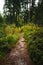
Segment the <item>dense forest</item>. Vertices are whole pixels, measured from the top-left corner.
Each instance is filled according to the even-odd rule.
[[[34,65],[43,65],[43,0],[38,0],[38,2],[37,4],[36,2],[37,0],[5,0],[5,2],[3,8],[3,16],[0,12],[0,65],[19,65],[17,64],[13,64],[15,63],[11,64],[7,63],[9,64],[6,63],[6,64],[3,63],[4,57],[6,60],[5,56],[6,58],[6,55],[10,53],[13,48],[15,50],[16,45],[19,45],[18,42],[22,37],[22,35],[24,40],[25,38],[25,43],[27,43],[23,46],[25,47],[25,45],[27,45],[28,55],[33,63],[33,64]],[[18,64],[21,65],[32,65],[32,64],[28,64],[30,63],[26,64]],[[22,41],[22,44],[24,44],[24,41]],[[26,49],[22,50],[25,51],[25,50]],[[1,64],[2,62],[3,64]],[[21,56],[22,58],[22,55]]]

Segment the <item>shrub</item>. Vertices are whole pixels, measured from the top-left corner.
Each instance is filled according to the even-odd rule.
[[[14,47],[15,47],[15,45],[17,42],[19,38],[19,29],[17,27],[16,28],[14,24],[11,25],[10,23],[10,25],[4,24],[3,23],[1,27],[0,25],[0,60],[3,59],[4,56],[8,53],[9,53],[10,50]]]
[[[30,53],[30,56],[33,62],[38,65],[43,65],[43,31],[38,30],[40,31],[37,32],[33,34],[35,35],[31,35],[33,36],[29,39],[31,39],[30,42],[28,40],[28,49]]]
[[[7,39],[8,46],[12,47],[10,48],[14,47],[17,42],[19,38],[19,34],[16,33],[12,35],[10,34],[6,37]]]
[[[23,33],[23,35],[26,41],[27,40],[28,41],[34,33],[38,31],[39,29],[40,28],[36,25],[32,23],[29,23],[29,24],[22,27],[21,30]]]
[[[26,25],[22,27],[21,26],[21,31],[22,31],[27,44],[28,51],[30,54],[30,56],[33,62],[37,65],[43,65],[43,27],[39,27],[36,25],[32,23],[28,24],[26,27]]]

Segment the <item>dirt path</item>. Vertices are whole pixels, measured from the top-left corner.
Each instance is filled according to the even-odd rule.
[[[3,61],[2,64],[0,64],[1,65],[33,65],[33,63],[32,63],[27,50],[27,46],[23,37],[21,33],[20,35],[20,39],[17,44],[15,48],[13,49],[12,50],[8,55]]]

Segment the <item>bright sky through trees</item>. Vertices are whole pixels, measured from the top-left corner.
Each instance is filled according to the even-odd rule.
[[[0,13],[3,13],[3,10],[4,0],[0,0]]]
[[[39,0],[36,0],[36,4],[35,2],[36,6]]]
[[[0,13],[3,13],[3,10],[4,0],[0,0]],[[36,0],[36,4],[38,1],[39,0]]]

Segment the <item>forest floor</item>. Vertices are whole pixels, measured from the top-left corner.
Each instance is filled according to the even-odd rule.
[[[34,65],[31,60],[27,49],[27,45],[24,38],[23,37],[22,32],[20,35],[20,38],[15,47],[16,48],[13,48],[10,52],[4,59],[0,64],[1,65]]]

